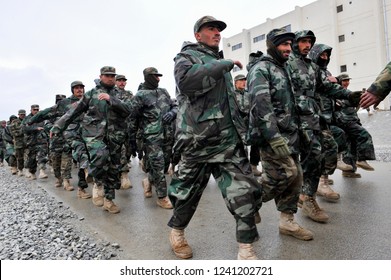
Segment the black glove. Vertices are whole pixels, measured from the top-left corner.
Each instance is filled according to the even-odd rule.
[[[282,158],[282,157],[286,157],[290,155],[290,151],[286,141],[283,137],[278,137],[276,138],[271,140],[269,143],[273,150],[275,154]]]
[[[167,123],[171,122],[175,117],[176,116],[174,112],[170,111],[166,113],[163,116],[163,121]]]

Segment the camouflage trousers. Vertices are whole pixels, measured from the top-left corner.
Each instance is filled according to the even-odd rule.
[[[331,130],[322,130],[321,134],[322,142],[322,152],[323,156],[322,169],[322,175],[332,175],[334,172],[337,166],[338,147],[337,143],[334,138],[332,133]]]
[[[0,145],[0,163],[4,163],[3,162],[5,158],[5,145],[4,147],[1,143]]]
[[[352,124],[341,126],[341,127],[345,132],[347,136],[349,142],[351,146],[351,153],[355,156],[358,161],[371,160],[376,160],[372,137],[368,131],[358,123],[352,123]]]
[[[333,125],[331,125],[330,128],[331,131],[335,141],[337,143],[338,149],[338,153],[341,153],[347,150],[348,148],[347,137],[344,131],[344,130],[337,126]]]
[[[4,158],[6,162],[7,162],[10,167],[17,167],[17,159],[16,161],[14,146],[8,143],[6,143],[6,149]]]
[[[20,171],[22,171],[24,167],[24,152],[25,148],[15,148],[15,156],[17,163],[17,169]]]
[[[129,172],[129,170],[128,163],[132,161],[130,161],[131,155],[131,151],[130,146],[128,142],[126,140],[121,149],[121,158],[120,163],[121,161],[121,166],[120,168],[121,172]]]
[[[46,165],[48,161],[48,148],[47,144],[40,144],[38,145],[37,146],[37,160],[38,168],[41,169],[45,170],[46,169]]]
[[[71,155],[72,150],[66,142],[62,137],[56,137],[51,139],[50,146],[49,151],[50,149],[50,158],[54,173],[55,178],[69,179],[73,178],[72,177],[71,173],[72,167],[72,153]]]
[[[262,174],[262,201],[266,202],[274,199],[278,211],[286,213],[297,213],[297,205],[303,182],[303,172],[300,164],[298,155],[294,155],[283,158],[279,158],[273,153],[261,150],[262,166],[263,173]]]
[[[77,182],[78,187],[84,189],[88,187],[88,184],[85,177],[85,169],[88,169],[88,157],[86,145],[82,139],[78,137],[75,137],[71,143],[72,147],[72,156],[73,160],[79,163],[78,180],[78,184]]]
[[[257,240],[259,237],[255,224],[254,215],[261,207],[262,201],[261,197],[262,193],[262,188],[260,184],[253,175],[243,146],[234,153],[231,162],[218,162],[214,163],[204,162],[192,162],[180,161],[178,167],[178,172],[174,175],[168,190],[169,197],[174,207],[173,214],[167,226],[177,229],[183,229],[187,227],[195,212],[201,198],[202,194],[208,183],[210,176],[213,175],[225,201],[227,208],[234,217],[236,221],[236,238],[238,242],[245,243],[251,243]]]
[[[164,174],[168,172],[169,166],[171,162],[172,154],[172,149],[173,145],[172,143],[168,143],[168,144],[163,145],[164,163]]]
[[[36,145],[30,145],[26,147],[24,151],[25,155],[24,162],[25,160],[25,168],[27,168],[28,169],[30,173],[35,174],[37,170],[37,162],[38,146]]]
[[[106,142],[95,138],[86,138],[85,141],[89,157],[89,165],[88,172],[94,179],[97,184],[104,186],[105,197],[111,200],[115,198],[115,190],[120,188],[120,178],[121,156],[121,152],[122,144],[117,143],[113,141],[106,140]]]
[[[145,155],[144,159],[147,169],[148,174],[148,178],[152,185],[155,186],[156,193],[159,198],[163,198],[163,197],[167,196],[167,185],[165,175],[165,157],[162,146],[158,144],[154,143],[147,143],[145,146]]]

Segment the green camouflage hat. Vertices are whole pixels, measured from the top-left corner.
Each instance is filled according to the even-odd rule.
[[[110,66],[105,66],[100,69],[100,74],[103,75],[116,75],[116,69],[114,67]]]
[[[17,119],[17,116],[13,115],[12,114],[9,118],[9,120],[10,122],[15,119]]]
[[[73,81],[71,84],[71,90],[76,86],[81,86],[85,87],[85,85],[80,81]]]
[[[35,104],[31,105],[31,107],[32,111],[34,109],[39,109],[39,105],[38,104]]]
[[[246,76],[242,74],[238,74],[240,75],[235,76],[234,81],[242,80],[246,80]]]
[[[204,16],[198,20],[197,21],[194,26],[194,33],[195,33],[199,32],[202,26],[208,23],[215,25],[219,28],[220,31],[222,31],[226,28],[227,24],[222,21],[220,21],[211,16]]]
[[[123,80],[127,81],[126,77],[124,76],[126,75],[116,75],[116,80]]]
[[[149,68],[145,68],[143,71],[144,76],[151,75],[163,76],[163,75],[159,73],[157,69],[153,67],[147,67]]]
[[[276,47],[282,43],[288,40],[290,40],[293,42],[295,39],[295,34],[291,32],[287,32],[284,28],[278,28],[270,31],[267,35],[266,39],[272,43]]]
[[[22,109],[21,108],[18,112],[18,114],[26,114],[26,110]]]
[[[347,73],[343,73],[339,75],[338,74],[337,78],[339,81],[348,80],[350,80],[351,79]]]

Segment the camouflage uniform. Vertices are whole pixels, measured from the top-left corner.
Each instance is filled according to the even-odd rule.
[[[16,116],[12,115],[10,118],[8,123],[3,132],[3,139],[5,146],[5,153],[4,158],[10,167],[11,167],[13,175],[15,175],[17,170],[17,161],[15,156],[14,141],[10,131],[10,125],[12,121],[13,120],[17,118]]]
[[[10,126],[10,132],[12,136],[14,141],[14,145],[15,155],[17,162],[17,168],[20,173],[20,175],[23,170],[24,166],[24,157],[25,143],[23,129],[22,124],[23,118],[18,117],[18,118],[13,120]],[[24,114],[27,112],[24,110],[19,110],[19,116],[20,114]]]
[[[178,91],[176,95],[179,105],[176,125],[176,141],[174,149],[175,154],[182,156],[178,166],[178,172],[173,176],[169,189],[169,196],[174,206],[173,215],[168,224],[172,228],[180,230],[186,228],[196,210],[198,203],[211,175],[214,176],[229,210],[236,220],[236,238],[239,243],[253,243],[258,237],[254,216],[261,207],[261,186],[253,176],[244,145],[244,139],[247,129],[240,114],[233,86],[232,78],[230,72],[234,65],[232,60],[222,59],[219,55],[218,51],[210,48],[204,44],[185,42],[175,60],[174,74]]]
[[[3,120],[0,125],[0,166],[3,166],[3,164],[5,156],[5,140],[3,139],[4,129],[5,131],[6,122],[7,121]]]
[[[111,200],[115,198],[115,190],[120,188],[121,149],[126,137],[126,124],[125,119],[129,114],[129,107],[118,99],[119,93],[116,87],[105,86],[101,81],[96,87],[85,93],[81,100],[73,105],[69,111],[55,122],[51,133],[58,134],[63,131],[84,113],[84,116],[80,122],[82,138],[86,144],[89,158],[89,167],[88,172],[94,179],[97,185],[104,186],[104,195],[106,199]],[[99,100],[98,96],[103,93],[110,95],[110,101],[103,100]],[[109,68],[115,71],[114,67],[103,67]]]
[[[297,41],[302,38],[309,37],[313,38],[312,44],[315,44],[315,37],[312,31],[308,30],[296,32],[296,41],[293,45],[292,52],[288,61],[288,69],[294,89],[297,109],[299,114],[300,124],[299,130],[301,141],[301,163],[303,170],[303,184],[302,193],[311,197],[315,196],[318,186],[320,177],[324,168],[324,154],[322,148],[324,141],[326,135],[322,134],[322,129],[320,119],[321,112],[316,97],[316,88],[321,88],[324,95],[334,98],[341,98],[345,99],[350,98],[350,91],[344,89],[337,84],[334,84],[327,80],[321,78],[318,66],[308,58],[301,55],[298,48]]]
[[[366,91],[370,92],[382,100],[388,95],[391,90],[391,63],[390,61],[376,78],[375,80]]]

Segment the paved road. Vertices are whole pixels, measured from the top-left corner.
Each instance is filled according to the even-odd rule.
[[[376,170],[372,172],[359,170],[362,175],[362,179],[353,179],[343,178],[339,169],[332,177],[335,182],[335,190],[341,193],[341,200],[336,203],[325,202],[320,197],[319,202],[331,217],[328,224],[317,224],[298,212],[297,219],[301,225],[313,231],[316,238],[312,241],[306,242],[278,234],[278,220],[279,214],[275,209],[274,201],[264,204],[261,210],[262,222],[258,227],[261,238],[256,244],[256,252],[261,259],[280,260],[301,259],[305,260],[320,259],[342,260],[371,259],[391,259],[391,244],[390,240],[391,224],[391,189],[390,184],[391,162],[372,162]],[[76,192],[67,192],[54,186],[53,176],[46,180],[39,180],[33,183],[44,188],[52,195],[63,202],[84,219],[82,223],[89,229],[110,241],[121,245],[120,259],[157,260],[165,260],[176,259],[170,248],[168,240],[169,229],[166,224],[171,216],[171,210],[164,210],[156,205],[156,196],[145,200],[140,181],[145,177],[136,158],[132,163],[130,177],[134,187],[128,190],[117,191],[116,203],[121,207],[121,214],[113,215],[93,205],[91,200],[76,199]],[[235,225],[233,217],[229,213],[213,178],[211,178],[195,215],[186,232],[187,239],[194,251],[194,259],[199,260],[235,259],[237,252],[234,229]],[[373,136],[376,147],[381,147],[383,161],[390,158],[391,131],[390,112],[379,112],[372,116],[361,114],[363,124]]]

